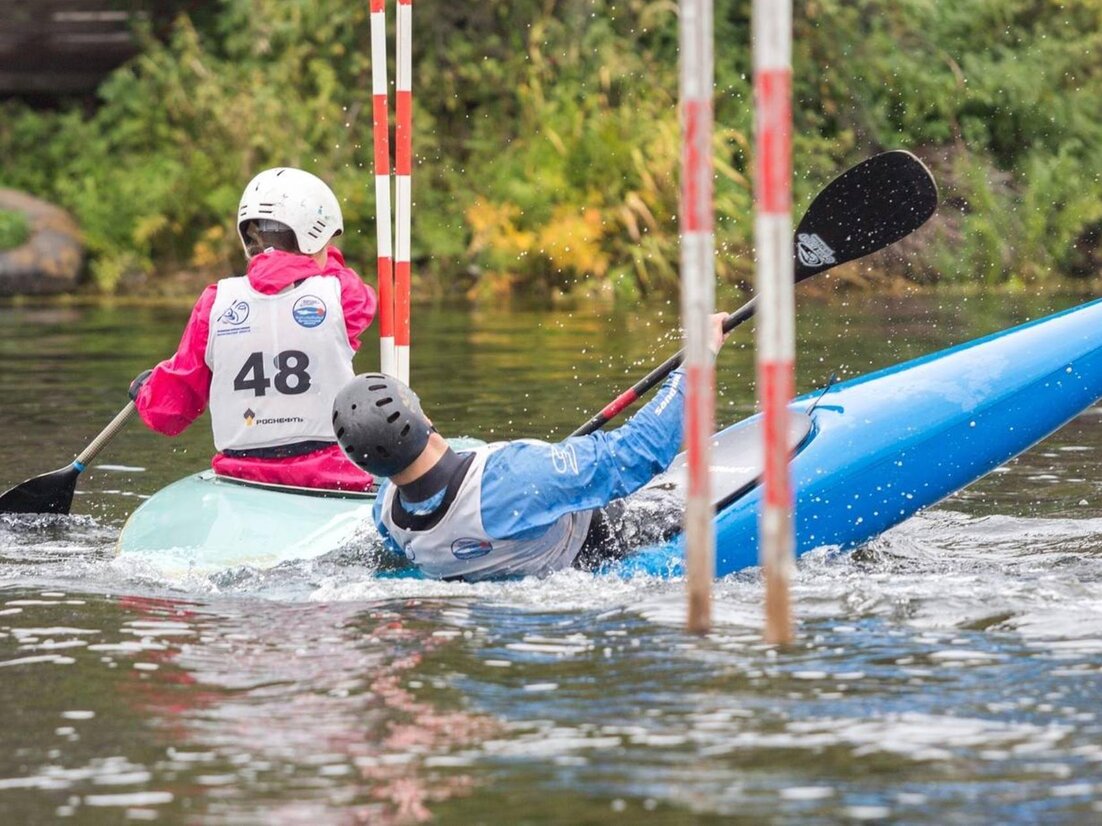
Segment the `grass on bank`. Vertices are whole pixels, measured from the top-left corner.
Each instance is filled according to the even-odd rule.
[[[26,242],[29,235],[29,226],[25,216],[21,213],[0,209],[0,252],[16,248]]]

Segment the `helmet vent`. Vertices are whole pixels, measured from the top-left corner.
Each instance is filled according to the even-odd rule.
[[[387,388],[387,384],[377,384],[369,387],[369,390],[374,391],[383,390]]]
[[[341,439],[346,431],[345,428],[341,427],[336,433],[337,439]]]
[[[392,424],[400,417],[400,413],[396,411],[387,417],[388,424]]]
[[[376,446],[376,452],[385,458],[389,458],[390,454],[384,447],[380,446]]]
[[[382,407],[393,402],[393,398],[388,397],[383,399],[376,401],[376,407]]]
[[[357,409],[357,405],[356,404],[352,404],[354,405],[351,405],[351,410],[353,410],[353,411]]]
[[[410,429],[410,425],[406,424],[403,428],[400,434],[402,438],[409,434]]]

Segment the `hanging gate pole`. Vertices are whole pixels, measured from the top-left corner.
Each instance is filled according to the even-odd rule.
[[[791,71],[792,0],[753,0],[752,13],[755,102],[755,246],[757,253],[757,291],[761,304],[757,329],[757,379],[764,420],[764,504],[761,516],[759,545],[765,586],[765,640],[774,644],[792,641],[793,627],[789,583],[794,564],[793,498],[786,441],[787,407],[794,394],[794,283],[792,246]]]
[[[686,574],[688,593],[687,626],[694,633],[707,633],[711,623],[711,595],[715,566],[715,536],[710,478],[710,449],[714,426],[715,368],[708,344],[710,328],[709,319],[715,304],[712,131],[713,127],[713,0],[680,0],[682,156],[681,213],[681,299],[686,358],[686,447],[688,455],[688,487],[685,516]]]
[[[394,278],[392,257],[389,116],[385,0],[371,0],[371,51],[373,90],[373,121],[377,246],[377,276],[379,307],[380,343],[380,371],[396,377],[394,326]]]
[[[411,277],[411,262],[412,152],[412,0],[398,0],[397,24],[396,144],[396,242],[395,269],[395,343],[397,367],[397,378],[409,385]]]

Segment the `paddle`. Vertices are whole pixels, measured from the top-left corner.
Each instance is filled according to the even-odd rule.
[[[829,183],[811,204],[797,228],[794,241],[795,266],[794,281],[798,283],[822,272],[880,250],[908,235],[924,224],[936,210],[938,195],[933,177],[923,163],[910,152],[894,150],[871,157],[851,168]],[[682,363],[685,352],[681,350],[649,373],[570,435],[581,436],[596,431],[662,380]],[[753,316],[758,302],[754,298],[726,318],[722,329],[726,334]]]
[[[0,513],[36,513],[69,514],[78,476],[85,469],[122,428],[136,409],[133,402],[129,402],[77,457],[69,466],[29,479],[0,495]]]

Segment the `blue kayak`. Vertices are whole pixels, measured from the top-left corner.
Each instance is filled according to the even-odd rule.
[[[792,402],[793,417],[808,416],[811,429],[798,443],[791,467],[796,499],[796,554],[827,546],[855,548],[973,482],[1051,434],[1102,397],[1102,301],[1095,302],[836,385]],[[763,491],[756,485],[717,511],[717,575],[721,576],[758,564],[757,517]],[[618,565],[620,571],[664,574],[678,570],[684,553],[683,540],[679,538],[640,551]],[[743,429],[755,427],[759,417],[752,417],[716,435],[720,445]],[[731,462],[721,449],[713,461],[720,465]]]
[[[797,553],[827,546],[854,548],[970,484],[1056,430],[1102,397],[1102,302],[1098,301],[834,386],[793,401],[789,438],[794,455],[791,466],[796,497]],[[243,564],[266,567],[290,560],[313,558],[367,538],[371,496],[319,492],[219,480],[209,473],[193,475],[156,493],[131,516],[119,539],[119,552],[179,569],[206,570]],[[716,434],[712,474],[716,491],[717,575],[725,575],[757,564],[757,514],[761,499],[759,417],[751,417]],[[638,550],[612,568],[619,573],[678,574],[685,549],[678,535]],[[644,495],[680,485],[677,467],[640,492]]]

